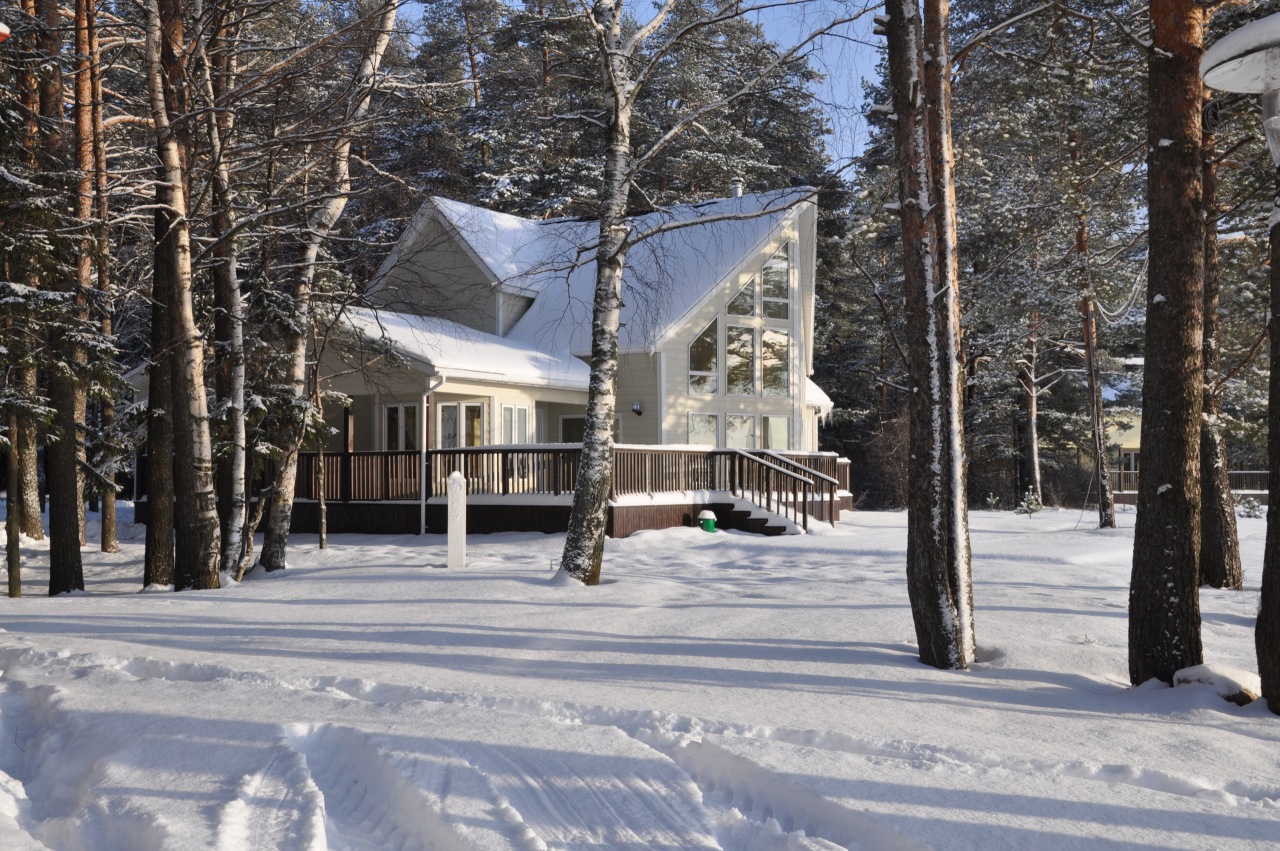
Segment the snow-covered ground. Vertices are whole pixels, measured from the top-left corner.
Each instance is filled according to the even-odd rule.
[[[980,663],[967,673],[940,672],[917,663],[904,580],[905,514],[859,513],[811,535],[776,538],[676,529],[609,542],[604,584],[593,590],[552,578],[563,536],[505,535],[472,538],[466,569],[445,570],[445,538],[334,536],[326,552],[298,535],[287,573],[208,593],[140,593],[141,527],[117,556],[86,549],[87,595],[43,598],[45,548],[25,546],[27,598],[0,601],[0,849],[446,849],[1141,848],[1280,848],[1280,721],[1258,704],[1236,708],[1208,686],[1127,687],[1127,598],[1133,514],[1115,531],[1090,530],[1091,515],[1046,511],[1032,518],[980,511],[971,515]],[[1247,590],[1203,593],[1205,659],[1213,666],[1253,669],[1253,629],[1264,523],[1241,520]]]

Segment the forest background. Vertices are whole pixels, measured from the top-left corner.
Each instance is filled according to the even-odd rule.
[[[591,215],[599,209],[605,134],[596,38],[574,2],[429,1],[411,10],[389,2],[23,0],[0,8],[13,36],[0,47],[0,271],[3,281],[3,406],[25,532],[40,536],[38,499],[44,487],[50,500],[51,591],[76,588],[85,491],[104,510],[103,547],[113,547],[109,494],[143,440],[164,440],[157,412],[172,412],[174,489],[201,497],[177,501],[171,531],[189,552],[218,536],[210,563],[164,562],[164,542],[148,548],[147,581],[189,588],[216,581],[216,570],[244,570],[259,515],[228,523],[226,506],[245,506],[255,463],[285,460],[318,434],[324,396],[306,367],[427,195],[441,195],[531,217]],[[975,504],[1013,506],[1037,483],[1045,501],[1076,504],[1096,498],[1081,311],[1096,311],[1105,401],[1115,422],[1138,404],[1146,263],[1146,3],[970,2],[952,4],[953,98],[969,491]],[[837,403],[822,444],[854,460],[854,492],[866,507],[905,506],[907,441],[903,282],[892,117],[883,61],[849,104],[829,100],[860,85],[844,58],[874,10],[858,9],[860,24],[803,47],[763,85],[707,114],[643,167],[630,198],[634,209],[725,196],[736,177],[751,191],[806,184],[820,188],[819,318],[815,379]],[[1265,469],[1267,227],[1272,177],[1253,98],[1206,100],[1214,232],[1218,365],[1209,372],[1233,469]],[[689,104],[723,100],[787,50],[753,17],[728,15],[658,56],[632,131],[641,146],[678,121]],[[172,397],[147,413],[128,404],[124,373],[164,355]],[[853,158],[832,157],[829,130],[866,111],[866,141]],[[1222,7],[1207,41],[1280,8],[1269,1]],[[718,5],[690,0],[663,24],[675,31]],[[283,538],[268,531],[262,562],[284,565]],[[34,448],[47,448],[49,476],[40,484]],[[778,32],[807,31],[803,16]],[[191,438],[207,422],[207,447]]]

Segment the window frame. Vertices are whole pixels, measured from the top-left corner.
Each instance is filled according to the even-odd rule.
[[[791,318],[791,297],[793,286],[793,269],[791,241],[783,241],[781,246],[762,264],[760,277],[761,281],[761,287],[760,316],[767,321],[789,322]],[[769,296],[766,272],[770,265],[779,255],[783,255],[786,263],[785,284],[785,297]],[[772,305],[782,304],[784,308],[783,315],[779,316],[770,315],[768,307]]]
[[[385,402],[382,407],[382,440],[385,451],[416,451],[421,438],[421,425],[418,421],[419,417],[418,403],[392,402]],[[398,426],[396,430],[397,439],[396,446],[392,446],[389,431],[391,424],[391,413],[394,409]],[[407,433],[405,411],[412,411],[413,422],[413,433]],[[403,446],[406,441],[407,436],[412,446]]]
[[[687,362],[687,394],[694,396],[711,396],[718,395],[720,391],[720,366],[722,346],[721,341],[721,318],[719,313],[695,335],[686,348]],[[714,348],[711,370],[694,370],[693,349],[703,338],[707,331],[714,328]],[[694,384],[695,378],[710,379],[710,389],[697,389]]]

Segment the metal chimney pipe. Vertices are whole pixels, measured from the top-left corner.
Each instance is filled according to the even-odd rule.
[[[743,179],[739,176],[732,177],[731,186],[731,196],[735,198],[740,198],[743,194],[744,184]]]

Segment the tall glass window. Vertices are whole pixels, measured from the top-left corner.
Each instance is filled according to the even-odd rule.
[[[762,333],[762,395],[767,396],[790,396],[789,370],[790,358],[789,332],[767,330]]]
[[[439,440],[441,449],[457,448],[459,444],[459,410],[456,404],[440,405],[440,433]]]
[[[480,403],[447,403],[439,405],[439,446],[443,449],[483,445],[484,440],[484,405]]]
[[[763,416],[763,423],[763,448],[778,451],[785,451],[790,450],[790,418],[781,416]]]
[[[728,415],[726,422],[726,444],[728,448],[755,449],[755,417],[747,415]]]
[[[718,319],[711,322],[693,341],[689,347],[689,393],[694,394],[713,394],[718,392]]]
[[[728,327],[726,334],[726,362],[727,392],[731,395],[743,395],[747,396],[755,394],[756,355],[755,342],[755,332],[753,328]]]
[[[718,439],[718,414],[706,414],[690,413],[688,417],[689,443],[695,445],[717,445]]]
[[[417,449],[417,407],[412,404],[387,404],[385,408],[385,446],[387,450],[392,451]]]
[[[529,442],[529,410],[527,406],[502,405],[502,443],[507,444],[525,444]]]
[[[752,317],[756,316],[755,295],[756,279],[752,278],[750,282],[739,291],[729,303],[726,310],[729,315],[736,316]]]
[[[785,243],[764,265],[762,276],[762,300],[763,314],[766,319],[789,319],[790,273],[789,248]]]

